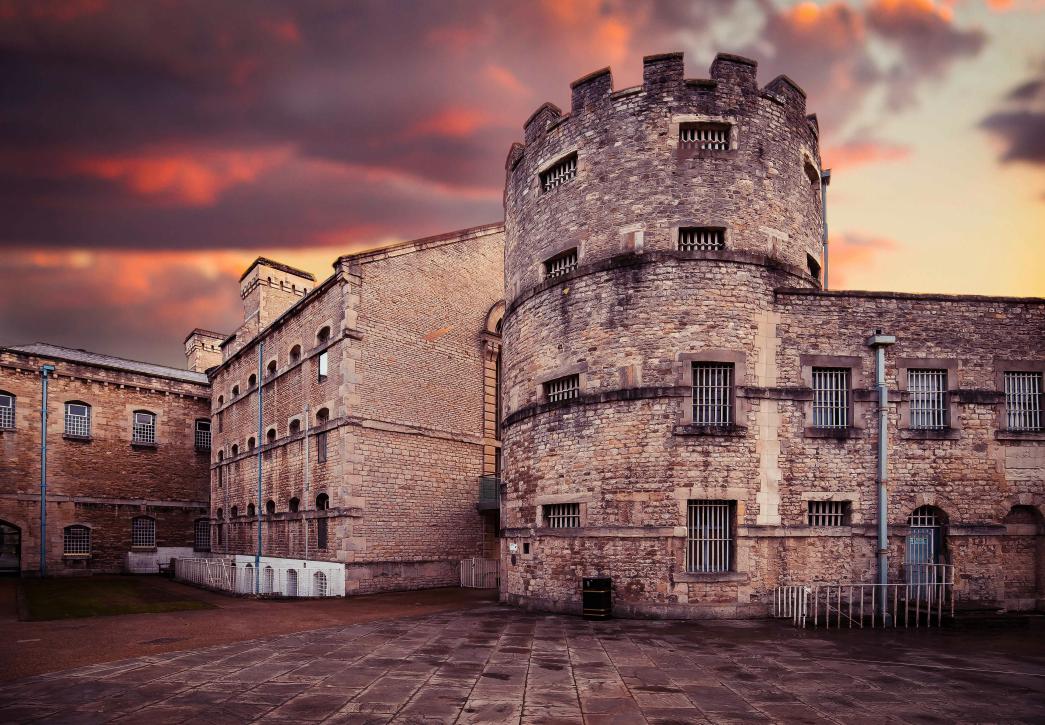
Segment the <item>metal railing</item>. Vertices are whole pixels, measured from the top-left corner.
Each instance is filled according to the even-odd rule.
[[[465,588],[499,588],[499,562],[495,559],[470,558],[461,560],[460,566],[461,578],[461,586]]]
[[[796,627],[855,628],[909,628],[941,626],[944,618],[954,618],[954,565],[922,564],[908,567],[907,582],[883,585],[871,583],[808,584],[780,586],[773,591],[773,617],[789,619]]]
[[[315,562],[309,562],[310,566],[294,567],[285,567],[266,564],[263,559],[261,566],[260,589],[257,593],[264,595],[302,597],[327,597],[343,595],[344,585],[338,574],[343,572],[343,567],[335,564],[328,567],[317,567]],[[227,560],[214,558],[175,559],[175,578],[186,583],[236,594],[254,594],[258,581],[253,564],[235,564]]]

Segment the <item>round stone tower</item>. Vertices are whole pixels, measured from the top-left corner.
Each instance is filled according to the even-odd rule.
[[[645,57],[642,86],[615,91],[607,68],[573,82],[570,113],[545,103],[525,122],[525,144],[514,144],[507,159],[505,242],[506,309],[503,326],[504,599],[518,605],[579,612],[582,576],[611,576],[616,610],[635,615],[672,616],[743,615],[759,598],[758,563],[742,534],[745,526],[780,524],[772,459],[776,444],[764,418],[768,406],[755,392],[776,385],[776,338],[773,290],[779,287],[819,287],[822,246],[821,174],[816,119],[805,115],[805,93],[784,75],[759,89],[755,61],[723,54],[714,59],[708,79],[684,79],[682,53]]]

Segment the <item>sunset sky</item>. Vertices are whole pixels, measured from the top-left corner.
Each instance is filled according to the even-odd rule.
[[[500,220],[505,155],[530,113],[546,100],[569,108],[569,82],[595,69],[611,65],[616,89],[640,83],[642,55],[684,50],[688,77],[704,78],[716,51],[736,53],[758,59],[761,84],[784,72],[803,87],[820,124],[825,166],[833,168],[829,197],[832,288],[1045,296],[1045,0],[885,0],[790,3],[759,0],[642,3],[629,1],[421,2],[149,0],[0,0],[0,245],[1,345],[43,341],[183,367],[182,339],[193,326],[231,332],[242,315],[236,279],[253,257],[266,255],[326,277],[336,256],[368,247]]]

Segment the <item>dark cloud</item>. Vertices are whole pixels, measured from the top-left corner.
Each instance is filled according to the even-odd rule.
[[[1045,164],[1045,62],[1037,70],[1038,76],[1017,85],[1007,94],[999,108],[981,121],[981,127],[1000,139],[1005,146],[1000,159],[1006,162],[1022,162],[1032,164]]]

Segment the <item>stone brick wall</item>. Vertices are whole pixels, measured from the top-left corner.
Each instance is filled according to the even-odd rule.
[[[208,417],[209,390],[205,380],[194,382],[128,371],[109,365],[96,365],[0,348],[0,390],[16,396],[15,428],[0,431],[0,520],[19,528],[21,535],[21,570],[31,573],[39,569],[40,521],[40,366],[48,362],[56,368],[49,381],[48,418],[47,567],[50,574],[122,571],[125,554],[131,550],[131,520],[140,515],[154,518],[157,546],[193,547],[195,520],[207,518],[207,453],[195,450],[195,420]],[[68,400],[91,405],[90,439],[65,437],[64,406]],[[76,523],[91,528],[91,555],[87,557],[63,557],[63,531]],[[146,410],[156,414],[156,445],[132,445],[132,417],[135,410]]]

